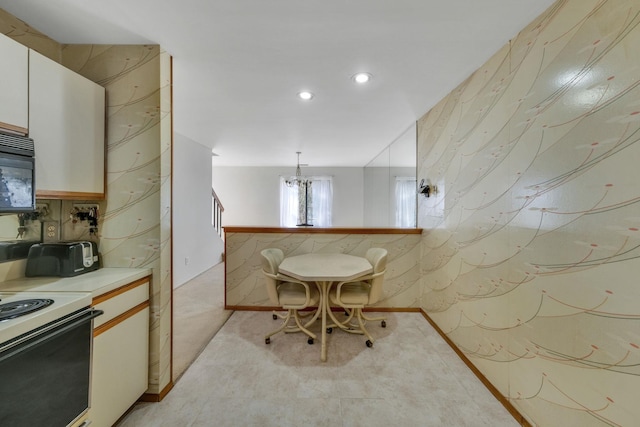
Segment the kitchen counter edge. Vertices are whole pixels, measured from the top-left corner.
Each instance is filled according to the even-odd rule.
[[[7,292],[19,292],[23,291],[36,292],[90,292],[92,297],[98,296],[132,282],[143,278],[152,274],[152,269],[148,268],[102,268],[91,272],[72,277],[27,277],[10,280],[0,283],[0,291]]]

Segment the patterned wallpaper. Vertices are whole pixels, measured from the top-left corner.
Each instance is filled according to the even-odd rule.
[[[437,194],[419,200],[419,226],[424,228],[421,265],[422,285],[421,307],[512,404],[536,426],[638,426],[640,378],[640,291],[637,275],[640,270],[640,143],[640,0],[560,0],[418,121],[418,176],[436,185]]]
[[[105,87],[107,103],[107,200],[100,203],[99,239],[103,265],[109,267],[145,267],[153,270],[151,297],[149,393],[159,393],[170,383],[171,345],[171,160],[172,140],[171,117],[171,57],[157,45],[61,45],[0,8],[0,32],[41,53]],[[63,213],[71,210],[72,202],[49,201],[55,212],[58,208],[62,214],[62,238],[89,238],[87,224],[72,224]],[[11,277],[16,274],[2,272],[2,276]]]
[[[156,45],[65,45],[62,50],[62,64],[105,87],[107,96],[107,201],[101,204],[102,220],[100,232],[100,250],[105,267],[147,267],[153,269],[151,295],[149,393],[159,393],[171,380],[170,366],[171,356],[171,234],[171,67],[169,55]]]
[[[0,33],[7,35],[16,41],[37,51],[41,54],[59,63],[61,56],[60,44],[31,27],[26,23],[16,18],[12,15],[0,8]]]
[[[346,253],[363,257],[369,247],[381,247],[388,250],[388,263],[385,275],[384,294],[376,306],[383,307],[412,307],[417,308],[420,294],[416,285],[420,280],[418,267],[421,239],[420,234],[379,234],[373,235],[349,234],[279,233],[248,233],[231,232],[225,233],[226,275],[226,305],[231,306],[272,306],[267,295],[262,269],[260,253],[263,249],[273,247],[282,249],[287,257],[306,253],[327,252]]]
[[[396,288],[389,288],[384,305],[421,306],[448,336],[519,411],[534,424],[544,426],[630,426],[640,419],[637,393],[640,388],[640,289],[635,278],[640,268],[640,192],[638,171],[640,123],[640,2],[636,0],[560,0],[423,117],[418,122],[418,175],[437,187],[437,193],[419,200],[419,226],[426,230],[418,242],[402,243],[395,256],[398,263]],[[108,198],[102,230],[106,263],[115,266],[151,266],[154,271],[151,393],[168,384],[170,298],[168,225],[170,218],[169,172],[170,152],[167,55],[156,46],[76,46],[63,49],[64,64],[85,74],[109,70],[97,79],[107,87],[109,108]],[[227,304],[258,304],[265,298],[252,273],[253,263],[231,265],[230,252],[256,254],[256,242],[230,241],[227,256],[227,273],[236,274]],[[52,56],[50,42],[0,13],[0,31],[44,46]],[[367,242],[351,242],[346,251],[360,250]],[[264,247],[278,242],[259,240]],[[338,240],[320,245],[342,245]]]

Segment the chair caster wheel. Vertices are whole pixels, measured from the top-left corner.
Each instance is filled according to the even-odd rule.
[[[384,321],[381,321],[381,326],[382,328],[386,328],[386,321],[382,320]]]
[[[309,345],[310,345],[314,344],[314,340],[313,338],[309,338],[308,341],[307,341]]]
[[[326,331],[328,334],[331,334],[333,330],[332,328],[327,328]]]
[[[374,345],[373,344],[371,340],[367,340],[366,342],[366,346],[370,348]]]
[[[273,320],[277,320],[278,316],[275,314],[272,315]]]
[[[266,338],[265,340],[265,344],[270,344],[270,338]]]

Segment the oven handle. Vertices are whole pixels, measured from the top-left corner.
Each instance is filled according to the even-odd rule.
[[[58,321],[55,321],[43,328],[32,331],[0,348],[0,361],[4,359],[66,332],[74,328],[103,314],[103,311],[92,308],[88,308]]]

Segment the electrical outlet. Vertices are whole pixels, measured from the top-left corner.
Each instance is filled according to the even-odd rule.
[[[60,224],[56,221],[43,221],[41,224],[41,240],[44,242],[52,242],[60,240],[59,234],[59,230]]]

